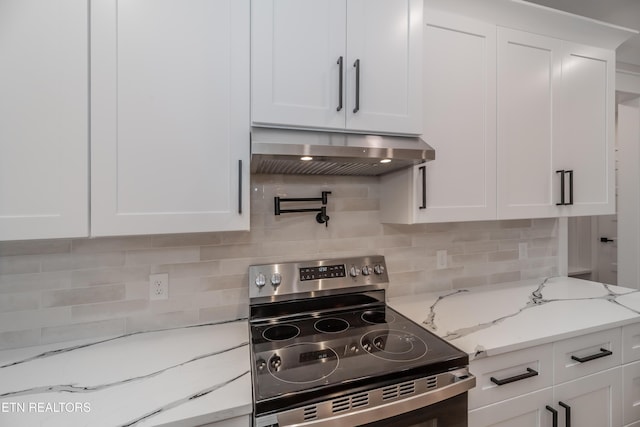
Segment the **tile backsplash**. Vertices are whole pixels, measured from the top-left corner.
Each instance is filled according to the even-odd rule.
[[[557,219],[548,219],[407,225],[379,224],[379,203],[378,178],[361,177],[254,175],[252,179],[251,231],[81,239],[0,242],[0,349],[58,342],[245,317],[248,311],[247,269],[250,264],[371,254],[385,254],[390,276],[389,296],[498,283],[557,274]],[[319,197],[322,190],[330,191],[328,213],[331,218],[327,227],[316,223],[314,213],[273,215],[273,197]],[[169,300],[149,301],[148,278],[151,273],[169,273]],[[436,269],[436,252],[447,250],[447,268]],[[527,243],[526,257],[520,258],[518,243]]]

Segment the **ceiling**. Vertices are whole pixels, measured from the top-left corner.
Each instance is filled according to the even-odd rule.
[[[531,2],[542,5],[606,22],[631,29],[640,30],[640,0],[527,0]],[[640,35],[637,35],[632,38],[620,46],[617,51],[617,61],[623,62],[640,66]]]

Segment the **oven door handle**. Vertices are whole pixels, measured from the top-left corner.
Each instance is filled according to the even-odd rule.
[[[295,410],[287,411],[277,415],[278,427],[304,427],[308,426],[319,427],[346,427],[374,422],[411,412],[442,401],[466,392],[476,385],[476,377],[467,373],[466,378],[458,380],[450,384],[416,395],[402,399],[398,399],[382,404],[353,411],[349,411],[333,416],[306,421],[302,421]]]

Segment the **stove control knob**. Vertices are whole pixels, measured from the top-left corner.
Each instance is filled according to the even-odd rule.
[[[266,279],[264,274],[263,273],[259,273],[256,278],[255,281],[256,287],[257,285],[260,289],[261,288],[266,284]]]
[[[349,271],[350,276],[355,277],[357,277],[361,273],[360,269],[355,266],[351,266],[350,270]]]
[[[362,274],[366,276],[370,275],[372,271],[372,268],[370,266],[366,265],[362,267]]]
[[[282,362],[280,357],[276,355],[277,356],[273,356],[270,360],[270,365],[272,369],[277,371],[280,367],[282,363]]]
[[[383,274],[385,268],[383,265],[377,264],[374,267],[374,273],[378,275]]]
[[[280,273],[276,273],[272,274],[270,279],[271,283],[274,288],[278,287],[281,283],[282,281],[282,277]]]
[[[256,366],[258,371],[260,372],[266,367],[266,363],[265,360],[261,359],[258,359],[256,362]]]

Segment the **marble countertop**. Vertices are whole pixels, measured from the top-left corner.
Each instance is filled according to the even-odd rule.
[[[248,326],[246,321],[235,321],[148,332],[136,333],[100,340],[34,347],[0,352],[0,426],[182,426],[204,424],[252,413],[252,405]]]
[[[390,298],[389,305],[430,331],[442,337],[469,354],[471,359],[494,355],[632,323],[640,322],[640,291],[632,289],[566,277],[556,277],[545,279],[530,280],[508,284]]]

